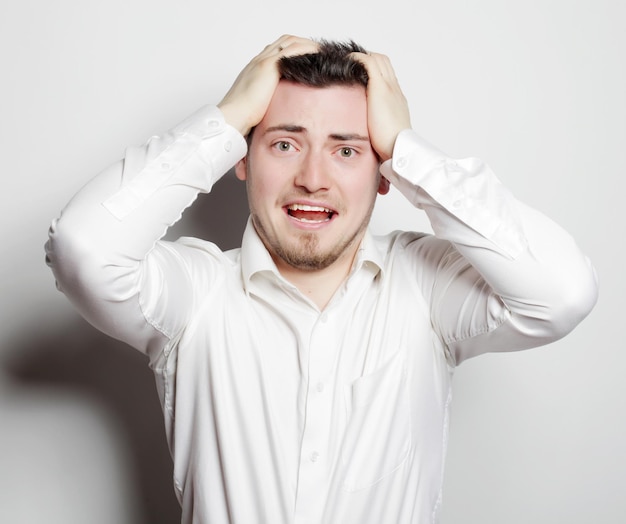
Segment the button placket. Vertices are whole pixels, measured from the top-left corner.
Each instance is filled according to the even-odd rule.
[[[322,394],[325,389],[325,379],[332,371],[335,349],[333,345],[332,324],[327,313],[322,313],[313,327],[309,341],[309,359],[308,376],[309,384],[306,401],[306,415],[301,448],[301,455],[296,506],[296,515],[315,514],[320,503],[319,498],[324,491],[320,486],[324,486],[328,481],[327,477],[329,468],[327,463],[328,457],[327,447],[331,428],[332,396]]]

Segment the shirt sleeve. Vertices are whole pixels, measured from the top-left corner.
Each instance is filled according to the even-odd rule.
[[[452,160],[409,129],[398,135],[392,158],[381,166],[381,171],[411,203],[426,212],[435,233],[435,238],[420,243],[418,250],[430,249],[430,253],[420,255],[430,264],[429,279],[423,286],[430,304],[433,325],[448,350],[452,363],[457,364],[468,358],[487,352],[524,349],[549,343],[567,334],[590,312],[597,299],[597,281],[594,269],[569,234],[547,217],[516,200],[482,161],[473,159]]]
[[[218,107],[205,106],[163,136],[152,136],[144,146],[128,148],[123,159],[103,171],[78,192],[51,226],[46,247],[47,262],[51,267],[59,288],[89,322],[106,333],[131,345],[148,354],[153,362],[169,340],[178,336],[194,304],[198,289],[210,285],[211,271],[221,254],[215,245],[204,250],[189,245],[160,241],[168,227],[176,222],[201,192],[209,192],[215,182],[247,153],[245,140],[235,129],[226,124]],[[194,269],[202,266],[208,269],[201,274]]]

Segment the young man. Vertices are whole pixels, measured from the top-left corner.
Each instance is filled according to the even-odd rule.
[[[596,300],[595,274],[570,237],[546,217],[514,200],[481,161],[449,159],[411,131],[407,105],[388,58],[349,45],[322,44],[286,35],[268,46],[245,68],[218,107],[205,107],[164,136],[152,138],[145,146],[128,150],[124,160],[110,167],[79,192],[52,227],[46,252],[60,287],[90,323],[146,353],[157,380],[175,472],[175,487],[186,523],[434,523],[439,512],[453,368],[466,359],[490,351],[517,350],[545,344],[565,335],[588,313]],[[209,242],[187,238],[174,243],[158,240],[188,205],[235,164],[237,177],[246,181],[251,215],[240,249],[224,252]],[[366,229],[377,193],[387,193],[390,182],[430,217],[435,236],[406,232],[375,238]]]

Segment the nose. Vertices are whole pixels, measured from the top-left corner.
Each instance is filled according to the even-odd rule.
[[[307,192],[312,193],[329,189],[331,181],[329,171],[329,167],[325,161],[322,154],[314,151],[309,151],[303,156],[294,181],[295,185],[306,190]]]

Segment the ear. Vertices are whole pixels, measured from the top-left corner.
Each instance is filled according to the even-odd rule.
[[[247,179],[247,156],[239,160],[235,166],[235,172],[236,176],[239,180],[244,181]]]
[[[388,179],[381,175],[379,183],[378,192],[381,195],[385,195],[389,192],[390,188],[390,183]]]

